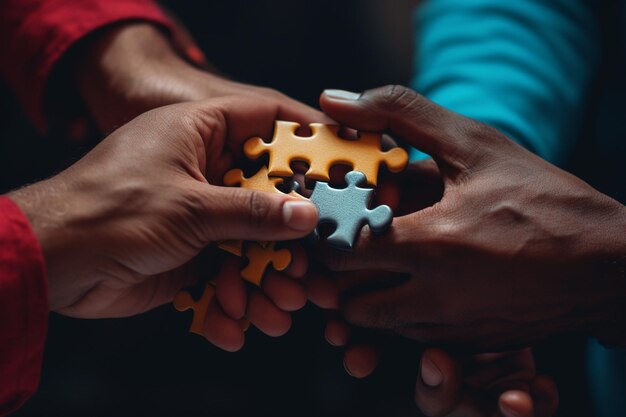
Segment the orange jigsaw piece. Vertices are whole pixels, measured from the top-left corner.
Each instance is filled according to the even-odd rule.
[[[215,294],[215,288],[211,285],[207,283],[202,294],[201,298],[197,301],[194,300],[190,293],[186,291],[182,291],[177,294],[173,302],[175,309],[181,312],[191,309],[193,310],[193,318],[190,328],[190,332],[200,335],[203,335],[205,317],[209,306]]]
[[[276,242],[271,242],[265,247],[256,242],[251,242],[247,247],[245,256],[248,258],[249,263],[241,272],[241,276],[250,283],[260,286],[264,273],[270,262],[275,270],[281,271],[287,268],[291,262],[292,258],[291,252],[286,248],[275,250]]]
[[[243,171],[239,169],[232,169],[226,173],[223,179],[224,185],[231,186],[239,185],[242,188],[282,194],[285,194],[276,187],[285,180],[282,178],[269,176],[269,172],[267,167],[264,166],[252,176],[248,178],[245,177]],[[288,195],[300,198],[304,198],[295,191],[291,191]]]
[[[285,194],[275,187],[283,182],[283,178],[275,178],[269,177],[269,173],[267,167],[263,166],[253,176],[246,178],[242,170],[238,169],[233,169],[227,172],[223,179],[224,185],[229,186],[234,186],[238,185],[243,188],[268,192]],[[218,244],[219,248],[237,256],[241,257],[243,253],[243,241],[225,241]],[[267,248],[270,242],[264,241],[259,241],[258,244],[263,248]],[[289,195],[294,197],[305,198],[295,191],[291,191]]]
[[[193,317],[189,332],[204,336],[204,323],[208,309],[215,295],[215,289],[211,283],[207,283],[199,300],[195,301],[189,292],[185,291],[180,291],[176,296],[173,303],[176,310],[182,312],[191,309],[193,310]],[[245,318],[241,318],[240,323],[244,332],[249,328],[250,324],[249,320]]]
[[[295,134],[296,130],[300,127],[299,123],[280,121],[276,121],[272,142],[267,143],[258,137],[251,138],[244,145],[244,152],[250,158],[255,159],[266,153],[270,154],[268,171],[270,176],[290,177],[294,174],[290,166],[293,161],[302,161],[308,164],[309,168],[305,176],[312,179],[326,182],[330,180],[329,172],[332,166],[340,164],[350,166],[352,170],[362,172],[366,177],[368,183],[376,186],[380,164],[384,163],[391,172],[400,172],[405,168],[408,162],[408,153],[401,148],[394,148],[388,151],[381,151],[382,134],[362,132],[357,140],[342,139],[338,134],[339,126],[315,123],[309,125],[312,132],[311,137],[302,137]]]

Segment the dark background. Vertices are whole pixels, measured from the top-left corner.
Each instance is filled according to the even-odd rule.
[[[412,400],[421,347],[408,341],[394,340],[388,344],[380,369],[365,381],[352,378],[343,371],[341,350],[329,347],[323,339],[323,314],[311,306],[295,315],[293,328],[284,338],[272,339],[251,328],[244,351],[235,354],[222,352],[198,336],[187,333],[191,313],[178,313],[169,305],[131,319],[87,321],[71,319],[52,314],[40,390],[16,416],[198,416],[202,415],[239,416],[410,416],[419,414]],[[341,1],[253,0],[247,1],[163,2],[187,24],[210,60],[227,75],[247,83],[270,86],[314,106],[323,88],[339,88],[357,91],[389,83],[409,84],[411,69],[411,1],[345,0]],[[75,145],[60,137],[41,137],[33,129],[4,84],[0,88],[2,119],[0,127],[0,193],[52,174],[87,152],[90,144]],[[556,377],[561,393],[561,416],[591,416],[585,384],[583,340],[572,337],[546,341],[537,347],[540,371]]]

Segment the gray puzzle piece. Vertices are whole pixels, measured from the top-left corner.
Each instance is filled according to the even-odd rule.
[[[351,171],[344,176],[348,187],[341,189],[332,188],[326,182],[317,182],[310,199],[317,207],[319,215],[319,224],[328,223],[333,223],[337,227],[327,240],[331,245],[340,249],[352,249],[357,235],[362,227],[367,223],[375,233],[384,232],[390,225],[393,219],[393,214],[390,207],[382,205],[372,210],[368,209],[374,189],[358,187],[367,183],[365,175],[361,172]]]

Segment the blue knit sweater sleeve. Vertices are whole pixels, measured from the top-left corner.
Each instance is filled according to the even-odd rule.
[[[484,122],[498,129],[517,142],[548,160],[558,164],[565,161],[576,140],[585,108],[585,96],[599,60],[599,32],[593,2],[589,0],[427,0],[415,13],[415,75],[412,81],[412,87],[435,102],[461,114]]]

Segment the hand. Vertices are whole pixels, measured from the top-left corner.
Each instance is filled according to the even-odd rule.
[[[388,87],[354,95],[332,92],[322,95],[321,106],[329,116],[352,128],[369,131],[386,131],[433,156],[443,178],[445,190],[442,199],[431,207],[395,218],[390,231],[380,236],[373,235],[364,227],[353,253],[328,252],[326,258],[329,268],[340,271],[378,269],[403,274],[401,283],[390,279],[387,288],[353,292],[344,302],[343,311],[348,321],[361,326],[390,329],[420,341],[461,345],[481,351],[507,350],[525,346],[552,333],[574,330],[597,334],[616,327],[615,320],[623,315],[626,280],[617,262],[626,256],[626,208],[573,176],[555,167],[512,142],[496,130],[448,111],[404,87]],[[417,188],[404,188],[408,198],[421,191]]]
[[[116,317],[137,314],[170,301],[182,285],[190,283],[199,273],[189,261],[210,242],[234,239],[260,239],[287,240],[305,236],[316,226],[317,212],[313,205],[291,197],[242,189],[215,186],[230,167],[244,140],[254,134],[270,134],[274,119],[283,117],[280,106],[244,97],[230,97],[216,100],[164,107],[144,114],[116,131],[77,163],[53,178],[9,194],[27,215],[44,252],[48,273],[51,310],[77,317]]]
[[[292,244],[290,248],[292,255],[292,262],[286,270],[279,272],[268,268],[261,287],[257,289],[245,284],[239,273],[246,261],[228,255],[215,279],[216,296],[212,301],[205,318],[204,335],[208,341],[224,350],[232,352],[240,350],[244,346],[246,327],[241,327],[241,319],[244,318],[266,335],[274,337],[282,336],[290,329],[292,322],[290,313],[300,309],[306,304],[306,295],[302,286],[302,280],[307,271],[308,259],[303,249],[298,244]]]
[[[558,394],[556,386],[548,376],[536,376],[534,360],[530,349],[501,353],[484,354],[467,357],[453,357],[439,349],[428,349],[422,355],[420,371],[416,387],[416,401],[418,406],[427,416],[468,417],[549,417],[556,412],[558,405]]]
[[[271,89],[247,85],[231,81],[193,66],[181,57],[177,51],[181,36],[175,36],[172,43],[158,28],[146,23],[130,23],[105,30],[88,43],[88,48],[78,51],[74,57],[78,90],[100,130],[107,132],[146,111],[169,104],[235,95],[244,95],[257,100],[257,105],[271,107],[278,103],[283,110],[283,119],[298,122],[305,125],[313,121],[318,122],[326,120],[322,113]]]

